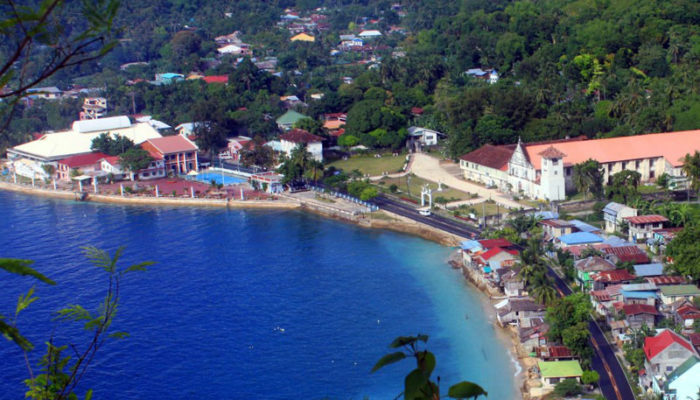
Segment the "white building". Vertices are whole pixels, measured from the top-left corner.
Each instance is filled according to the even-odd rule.
[[[323,151],[322,138],[300,129],[293,129],[281,135],[280,136],[280,143],[281,151],[285,153],[287,156],[291,156],[292,151],[299,145],[305,143],[307,146],[307,152],[311,154],[314,159],[318,161],[323,161]]]
[[[414,140],[418,141],[422,146],[429,146],[436,145],[440,136],[444,136],[444,134],[440,132],[426,128],[413,126],[408,128],[408,133],[410,137]]]
[[[640,173],[642,182],[654,181],[664,173],[673,176],[681,176],[684,155],[700,149],[700,130],[662,133],[601,139],[578,138],[526,144],[520,142],[516,145],[504,145],[500,146],[486,145],[461,157],[460,164],[465,178],[486,184],[496,186],[503,191],[543,200],[561,200],[565,198],[565,194],[575,189],[573,182],[573,166],[591,159],[598,161],[601,165],[604,183],[611,182],[613,174],[626,170],[636,171]],[[508,162],[503,161],[508,156]]]
[[[102,134],[107,133],[113,137],[120,136],[126,137],[138,145],[148,140],[161,137],[157,130],[147,123],[132,124],[129,118],[125,116],[112,117],[92,120],[75,121],[70,130],[44,134],[41,138],[21,145],[16,146],[7,150],[7,156],[11,161],[24,160],[29,163],[33,163],[40,168],[45,164],[54,164],[59,160],[76,155],[91,153],[92,140]]]

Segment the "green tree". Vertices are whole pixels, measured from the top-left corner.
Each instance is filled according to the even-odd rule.
[[[562,397],[566,397],[575,396],[583,392],[581,387],[575,379],[565,379],[557,384],[554,389],[554,393],[558,396]]]
[[[557,296],[557,292],[555,288],[551,286],[551,282],[547,282],[538,285],[532,288],[529,292],[533,299],[539,303],[545,305],[552,304],[556,300]]]
[[[587,322],[578,322],[577,324],[564,329],[562,332],[562,343],[571,350],[573,354],[581,358],[581,361],[584,366],[588,366],[593,352],[589,344],[590,333],[587,327]]]
[[[594,370],[584,370],[581,379],[584,384],[589,385],[597,385],[598,382],[600,378],[598,372]]]
[[[141,148],[136,147],[128,150],[119,156],[119,162],[131,176],[131,180],[133,180],[135,175],[140,170],[148,168],[153,159],[147,151]]]
[[[700,227],[696,224],[688,225],[673,238],[666,248],[666,256],[674,261],[669,267],[678,274],[689,278],[696,283],[700,283],[700,246],[697,245],[700,243]]]
[[[114,137],[108,133],[103,133],[93,139],[91,143],[91,150],[104,153],[112,156],[116,156],[122,154],[136,146],[133,141],[126,137],[121,135],[114,135]]]
[[[37,374],[29,361],[28,353],[34,348],[33,344],[21,335],[18,328],[19,314],[37,300],[32,287],[25,295],[20,295],[12,322],[5,322],[6,318],[0,316],[0,330],[6,338],[18,345],[24,354],[30,378],[25,380],[28,390],[24,397],[39,400],[50,400],[78,399],[76,391],[100,348],[109,340],[127,338],[127,333],[111,329],[121,297],[120,291],[123,278],[132,272],[145,271],[153,262],[144,262],[125,267],[118,265],[124,248],[119,248],[112,257],[105,251],[92,247],[85,247],[84,251],[87,258],[94,266],[105,271],[108,276],[108,285],[103,302],[93,312],[75,303],[58,311],[56,316],[59,321],[72,322],[82,325],[82,329],[89,334],[90,340],[84,345],[70,343],[71,357],[64,353],[70,346],[56,344],[53,338],[48,339],[46,352],[39,362]],[[31,268],[32,261],[12,259],[0,259],[0,269],[14,274],[32,277],[42,282],[53,285],[53,281]],[[86,390],[85,399],[91,398],[92,390]]]
[[[683,160],[682,169],[689,181],[690,186],[692,189],[697,191],[700,190],[700,152],[696,151],[692,154],[686,154]]]
[[[612,175],[612,183],[607,188],[607,197],[613,201],[625,204],[632,199],[637,197],[639,194],[637,189],[641,179],[641,175],[639,172],[630,170],[624,170]]]
[[[251,148],[243,150],[241,154],[241,162],[243,165],[250,166],[270,167],[274,162],[274,153],[271,147],[265,145],[265,139],[260,136],[256,136],[253,140],[253,144]]]
[[[578,191],[584,193],[584,199],[587,199],[588,194],[592,193],[595,198],[600,198],[603,193],[603,176],[601,167],[599,162],[592,159],[586,161],[573,166],[573,182]]]
[[[580,323],[587,322],[589,318],[592,307],[587,295],[584,293],[576,293],[556,300],[547,310],[545,318],[550,327],[548,334],[549,340],[563,342],[563,333],[567,328],[575,326]]]
[[[433,353],[421,348],[421,343],[426,344],[429,336],[420,334],[416,336],[401,336],[395,339],[388,347],[402,350],[387,354],[379,359],[370,372],[374,372],[386,366],[400,361],[407,358],[414,358],[417,366],[406,376],[403,397],[407,400],[440,400],[440,390],[438,384],[430,379],[436,365],[436,358]],[[476,383],[465,381],[450,386],[447,397],[461,399],[476,399],[481,396],[487,396],[487,392]]]

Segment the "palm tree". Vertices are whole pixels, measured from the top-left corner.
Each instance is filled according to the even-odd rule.
[[[696,150],[693,155],[686,154],[683,160],[682,169],[684,173],[688,178],[690,186],[693,190],[698,190],[700,187],[700,153]]]
[[[530,294],[534,299],[536,301],[541,304],[546,305],[552,304],[557,297],[557,293],[555,289],[551,286],[551,282],[545,281],[543,282],[539,282],[539,284],[530,290]]]

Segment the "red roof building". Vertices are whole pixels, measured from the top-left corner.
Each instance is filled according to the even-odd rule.
[[[213,76],[206,76],[202,78],[206,83],[211,84],[213,83],[228,84],[229,76],[227,75],[215,75]]]
[[[647,282],[652,283],[658,286],[667,285],[675,285],[686,284],[687,280],[681,276],[658,276],[654,277],[646,277]]]
[[[686,349],[690,352],[689,356],[695,353],[692,345],[683,338],[671,330],[667,329],[653,337],[646,337],[643,348],[647,359],[651,361],[653,359],[662,352],[674,344],[676,344],[680,347]]]
[[[614,262],[631,262],[635,264],[646,264],[650,262],[650,260],[647,254],[637,246],[631,245],[633,246],[629,246],[611,247],[602,249],[603,253],[607,254],[613,257]]]
[[[619,270],[606,271],[602,271],[592,274],[591,276],[594,282],[593,290],[599,290],[603,289],[608,286],[613,284],[617,284],[628,283],[635,279],[635,276],[631,274],[631,273],[624,269],[617,269]]]
[[[69,181],[71,177],[70,176],[71,170],[80,170],[84,173],[100,170],[100,161],[102,158],[109,157],[108,155],[100,152],[94,152],[85,154],[77,155],[65,158],[57,162],[56,175],[59,180]]]
[[[632,315],[645,314],[660,315],[656,308],[654,306],[646,304],[622,304],[622,311],[624,311],[625,315]]]
[[[668,222],[668,219],[666,217],[659,215],[641,215],[643,216],[626,217],[625,219],[631,224],[644,224],[664,222]]]
[[[192,141],[181,135],[173,135],[160,138],[150,139],[140,145],[144,150],[148,151],[154,159],[164,159],[166,173],[172,173],[177,175],[184,174],[192,170],[196,171],[199,170],[197,153],[198,147]]]
[[[489,249],[493,248],[498,247],[504,248],[513,246],[513,243],[512,243],[506,239],[500,238],[498,239],[488,239],[480,240],[478,241],[481,246],[485,249]]]
[[[299,129],[292,129],[287,132],[281,135],[280,134],[280,139],[286,141],[298,144],[299,143],[308,143],[321,142],[323,139],[320,137],[312,134],[305,130]]]
[[[465,163],[473,163],[501,171],[506,171],[508,167],[508,163],[512,156],[513,150],[505,147],[495,146],[487,144],[474,151],[460,157],[460,164]]]

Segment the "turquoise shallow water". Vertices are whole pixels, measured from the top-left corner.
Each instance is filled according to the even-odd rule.
[[[0,257],[34,258],[36,267],[59,282],[56,287],[37,286],[40,299],[21,317],[20,327],[38,345],[53,333],[60,342],[75,332],[49,320],[50,312],[69,302],[95,306],[104,287],[104,276],[84,262],[79,246],[92,245],[112,250],[121,245],[127,246],[126,261],[156,260],[159,264],[144,274],[131,276],[124,284],[123,301],[115,328],[130,332],[131,338],[104,346],[84,383],[101,399],[188,398],[307,399],[391,399],[400,393],[403,379],[413,366],[407,360],[372,375],[368,372],[393,338],[401,334],[429,333],[429,348],[436,353],[440,378],[446,384],[466,379],[478,382],[490,392],[489,399],[515,399],[514,368],[502,342],[497,338],[478,294],[445,262],[451,250],[415,237],[390,232],[367,230],[295,211],[249,211],[210,209],[129,207],[60,201],[0,192]],[[0,344],[0,399],[23,398],[22,379],[26,377],[21,354],[7,342]],[[18,294],[33,282],[3,274],[0,279],[0,313],[11,314]]]

